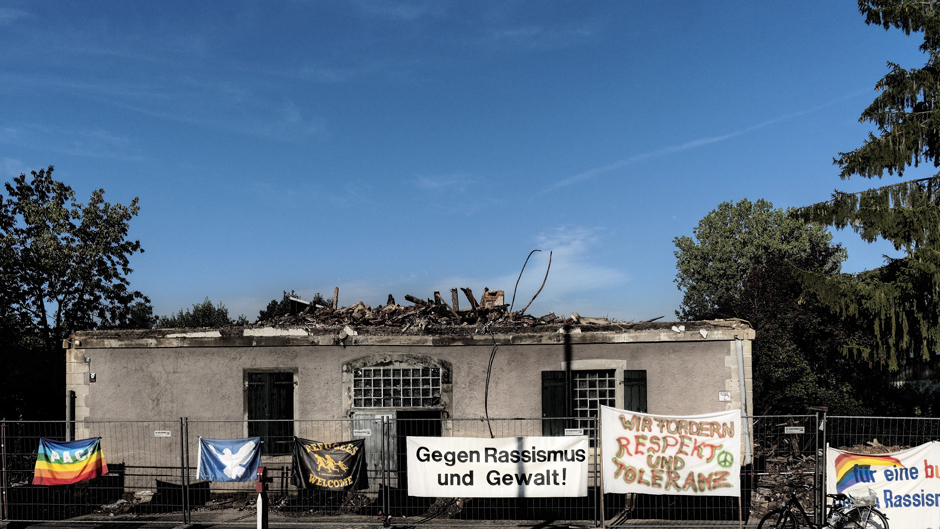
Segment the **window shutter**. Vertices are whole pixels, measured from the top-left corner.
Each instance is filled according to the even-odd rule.
[[[647,370],[624,370],[624,406],[626,410],[647,413]]]
[[[565,420],[570,396],[567,384],[566,371],[542,371],[542,430],[543,436],[564,436]]]
[[[289,372],[247,372],[246,377],[248,386],[246,392],[248,419],[248,435],[262,437],[262,454],[291,454],[293,438],[293,374]],[[284,422],[269,422],[282,419]]]

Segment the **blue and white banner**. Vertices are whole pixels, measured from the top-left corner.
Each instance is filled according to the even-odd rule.
[[[237,439],[212,439],[200,438],[197,479],[226,482],[251,481],[256,480],[256,474],[260,461],[260,437]]]
[[[932,441],[912,448],[896,452],[876,454],[857,454],[827,447],[827,492],[831,494],[842,493],[856,497],[876,496],[876,506],[890,521],[890,526],[914,529],[935,529],[940,527],[940,442]],[[877,527],[870,523],[867,527]]]

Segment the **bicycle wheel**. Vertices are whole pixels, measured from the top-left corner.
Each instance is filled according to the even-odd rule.
[[[795,516],[787,509],[777,509],[767,513],[761,520],[758,526],[758,529],[797,529],[798,527]]]
[[[879,511],[870,507],[866,509],[862,508],[856,509],[851,512],[848,519],[843,527],[847,529],[888,529],[888,525],[887,518]]]

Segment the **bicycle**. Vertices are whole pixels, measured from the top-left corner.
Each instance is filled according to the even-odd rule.
[[[791,490],[787,501],[779,508],[771,511],[764,516],[758,525],[758,529],[797,529],[804,526],[814,529],[889,529],[887,517],[877,509],[877,496],[870,490],[868,495],[859,497],[845,494],[826,494],[827,498],[832,498],[832,503],[827,505],[826,523],[822,525],[816,524],[805,511],[795,492]],[[800,488],[807,490],[812,490],[811,486],[792,482],[787,484],[793,489]]]

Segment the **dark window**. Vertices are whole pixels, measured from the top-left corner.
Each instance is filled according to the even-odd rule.
[[[566,371],[542,371],[542,428],[544,436],[564,436],[565,422],[564,417],[570,417],[567,377]]]
[[[542,371],[542,399],[543,435],[550,436],[564,435],[565,428],[580,428],[593,439],[596,419],[600,405],[619,407],[616,398],[616,370],[581,370],[577,371]],[[646,412],[646,371],[636,370],[624,371],[624,408],[634,411]]]
[[[246,392],[248,431],[249,437],[260,436],[262,441],[262,454],[269,455],[291,454],[294,433],[293,424],[294,415],[293,402],[294,375],[289,372],[246,372],[247,387]]]
[[[647,413],[647,372],[644,370],[624,370],[624,408],[631,411]]]

